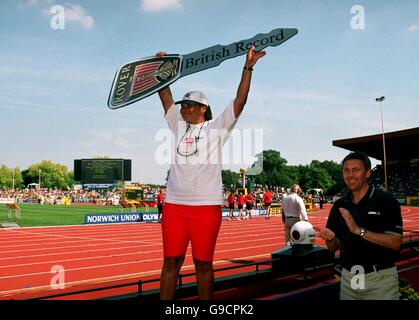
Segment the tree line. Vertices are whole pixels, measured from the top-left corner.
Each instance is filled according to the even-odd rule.
[[[309,165],[287,165],[288,161],[282,157],[279,151],[275,150],[266,150],[256,155],[256,160],[254,164],[246,169],[246,173],[247,179],[257,185],[270,188],[277,187],[289,188],[293,183],[298,183],[304,191],[314,188],[319,188],[323,189],[325,195],[334,195],[346,187],[342,178],[342,168],[341,164],[331,161],[323,161],[313,160]],[[223,170],[222,173],[223,184],[226,186],[235,186],[240,179],[240,174],[227,170]]]
[[[255,184],[265,187],[280,187],[289,188],[293,183],[297,183],[305,190],[313,188],[322,188],[327,195],[333,195],[340,191],[345,187],[342,178],[342,165],[332,161],[323,161],[313,160],[309,165],[288,165],[287,160],[282,157],[279,151],[275,150],[265,150],[256,156],[256,160],[254,164],[246,169],[246,175]],[[43,160],[42,162],[30,165],[27,169],[21,171],[18,167],[10,168],[2,164],[0,168],[0,188],[15,188],[20,189],[25,187],[31,183],[37,183],[41,182],[41,187],[48,188],[72,188],[75,182],[74,179],[73,171],[69,171],[65,165],[54,163],[48,160]],[[223,184],[226,186],[236,185],[240,178],[240,174],[229,170],[222,170],[222,176]]]
[[[54,163],[48,160],[44,160],[39,163],[30,165],[27,169],[21,171],[19,167],[9,168],[5,165],[1,165],[0,170],[0,188],[11,188],[20,189],[25,187],[31,183],[41,183],[41,187],[46,188],[63,188],[61,189],[71,188],[74,184],[73,171],[68,171],[67,166],[60,164]]]

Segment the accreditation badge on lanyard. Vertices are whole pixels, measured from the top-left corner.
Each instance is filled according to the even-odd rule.
[[[177,152],[179,155],[187,157],[187,156],[191,156],[197,153],[197,142],[195,138],[196,137],[184,137],[184,138],[180,140],[177,148]]]

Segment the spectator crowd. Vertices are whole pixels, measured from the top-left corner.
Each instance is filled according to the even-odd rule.
[[[43,205],[64,204],[82,204],[105,205],[115,205],[115,199],[120,199],[122,196],[122,188],[111,189],[107,190],[90,190],[86,189],[70,190],[43,188],[33,188],[31,189],[0,189],[0,198],[13,198],[16,203],[35,203]],[[144,194],[144,199],[154,199],[158,193],[159,189],[146,186],[143,186]]]
[[[419,195],[419,165],[416,164],[415,166],[398,164],[400,165],[388,165],[387,169],[388,187],[388,191],[397,197],[412,196]],[[384,189],[384,171],[382,166],[377,165],[372,171],[369,181],[371,185],[379,189]]]

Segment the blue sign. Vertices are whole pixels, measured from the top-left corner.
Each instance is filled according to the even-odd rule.
[[[142,213],[142,221],[145,222],[157,222],[158,220],[159,214],[157,213]]]
[[[142,214],[144,213],[136,212],[134,213],[125,213],[103,214],[86,214],[85,217],[85,224],[103,224],[118,223],[122,223],[141,222],[142,220]]]

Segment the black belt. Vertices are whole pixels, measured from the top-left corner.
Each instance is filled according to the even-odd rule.
[[[378,271],[394,267],[395,266],[394,262],[388,262],[386,263],[377,264],[369,265],[361,265],[364,269],[365,274],[367,274],[373,272],[378,272]],[[349,267],[349,268],[345,266],[345,270],[346,268],[349,272],[350,271],[352,267]]]
[[[286,220],[288,218],[298,218],[300,217],[289,216],[285,216]]]

